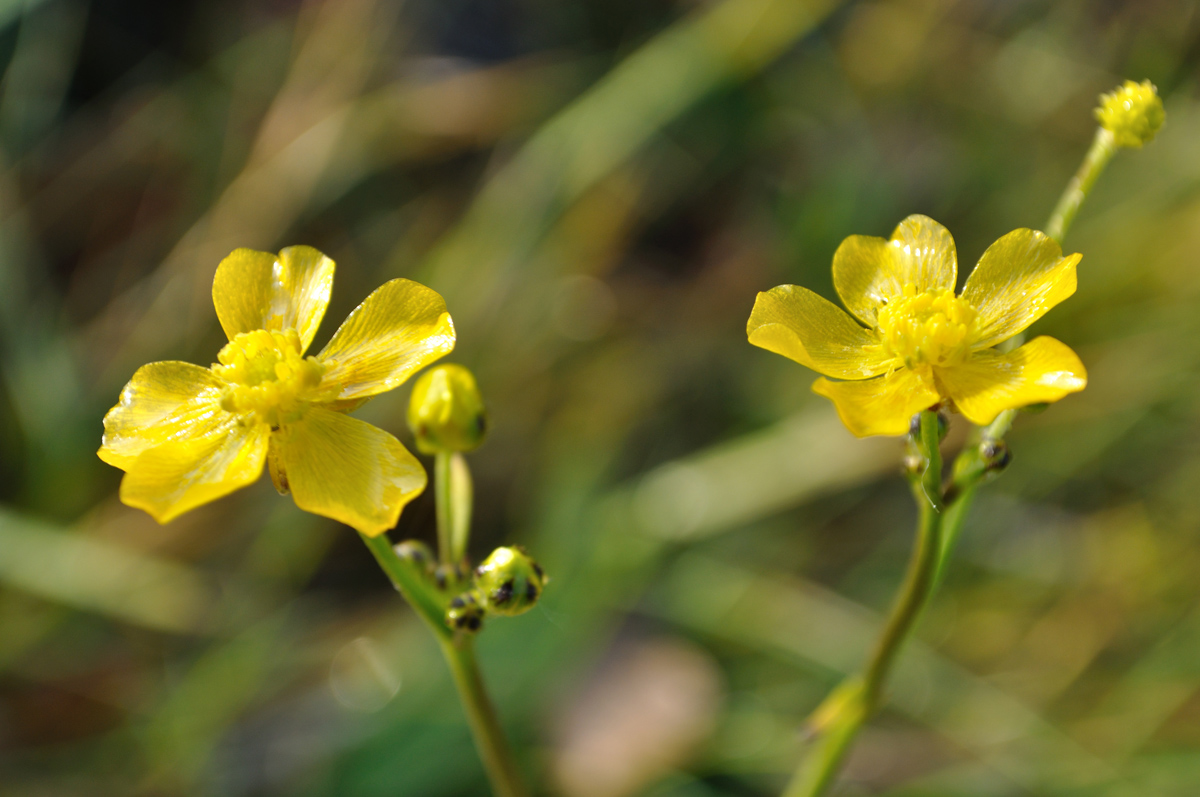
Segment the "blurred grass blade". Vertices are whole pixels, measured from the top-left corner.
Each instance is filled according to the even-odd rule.
[[[13,22],[17,17],[34,9],[44,4],[45,0],[0,0],[0,29]]]
[[[64,605],[109,616],[155,630],[188,633],[203,632],[207,626],[208,612],[217,600],[216,587],[187,567],[94,538],[71,532],[0,509],[0,584]]]
[[[770,578],[696,554],[684,555],[662,580],[654,606],[669,619],[720,639],[801,658],[841,677],[854,671],[877,633],[882,617],[811,582]],[[919,641],[914,641],[897,668],[890,696],[893,708],[921,720],[1004,774],[1009,780],[1026,788],[1050,785],[1055,789],[1090,787],[1111,782],[1118,776],[1111,766],[1091,753],[1020,700],[962,668]]]
[[[150,779],[169,793],[186,793],[205,765],[214,747],[228,728],[247,708],[286,681],[282,678],[271,679],[271,675],[278,672],[284,660],[274,654],[295,641],[287,638],[289,613],[284,611],[251,626],[235,637],[210,647],[191,666],[166,697],[163,704],[142,729]]]
[[[633,509],[642,530],[654,536],[679,539],[701,537],[732,529],[800,504],[814,496],[859,483],[895,467],[900,455],[897,441],[878,437],[854,442],[831,411],[821,406],[797,414],[772,427],[666,464],[648,473],[635,489]]]
[[[262,122],[241,172],[226,186],[217,200],[179,239],[160,267],[108,308],[93,324],[92,334],[110,342],[96,357],[106,357],[99,384],[117,384],[129,373],[164,350],[196,336],[212,322],[209,286],[217,261],[239,246],[272,250],[321,188],[329,165],[342,142],[346,126],[392,28],[395,5],[368,0],[349,0],[345,2],[312,4],[285,81]]]
[[[0,138],[10,159],[20,155],[50,129],[60,113],[75,69],[88,9],[81,3],[54,3],[31,13],[27,12],[21,24],[14,53],[6,71],[0,107]],[[0,28],[4,23],[5,9],[0,6]]]

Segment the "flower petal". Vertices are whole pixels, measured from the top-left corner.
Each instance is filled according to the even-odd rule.
[[[1038,403],[1057,401],[1070,393],[1083,390],[1087,382],[1086,370],[1076,354],[1064,344],[1053,338],[1041,336],[1006,354],[988,350],[977,352],[964,365],[937,370],[937,379],[962,414],[976,425],[987,425],[1002,411]]]
[[[213,283],[213,299],[221,325],[231,341],[237,334],[259,329],[297,329],[302,343],[302,352],[310,345],[324,315],[330,298],[336,263],[315,249],[304,245],[284,248],[278,255],[246,249],[237,249],[219,264]]]
[[[890,239],[857,235],[846,238],[835,252],[833,260],[833,280],[835,288],[847,309],[866,324],[875,327],[877,310],[891,298],[902,295],[905,283],[915,284],[918,293],[936,289],[953,290],[956,284],[956,250],[952,236],[941,224],[923,215],[911,215],[897,225]]]
[[[842,379],[862,379],[883,373],[892,358],[884,358],[878,339],[874,333],[861,327],[848,315],[834,304],[805,288],[791,285],[783,285],[758,294],[747,327],[747,334],[752,344],[787,357],[820,373]]]
[[[1076,267],[1081,258],[1079,253],[1064,258],[1059,244],[1042,232],[1029,229],[1017,229],[1000,238],[987,249],[966,282],[961,296],[979,311],[980,338],[973,348],[986,349],[1024,330],[1053,307],[1073,294],[1076,289]]]
[[[902,368],[884,376],[863,381],[833,382],[822,378],[814,382],[813,391],[834,401],[839,417],[855,436],[887,435],[896,436],[908,433],[912,416],[938,403],[940,399],[938,392],[924,379],[911,369]]]
[[[259,423],[243,425],[232,414],[224,413],[223,421],[203,435],[170,441],[145,451],[135,461],[121,482],[120,497],[125,504],[145,510],[162,524],[185,512],[221,497],[255,481],[261,474],[268,445],[269,427]]]
[[[418,283],[404,279],[395,279],[378,288],[350,314],[318,357],[329,366],[322,383],[323,388],[337,388],[337,400],[369,397],[395,388],[416,371],[450,352],[456,343],[454,327],[441,295]]]
[[[139,369],[121,392],[120,401],[105,416],[102,446],[97,453],[103,461],[127,471],[143,451],[173,440],[181,440],[205,434],[224,421],[227,415],[219,406],[220,395],[224,385],[210,370],[187,362],[168,361],[148,364]]]
[[[395,526],[403,507],[422,492],[427,482],[426,473],[417,459],[393,436],[363,421],[329,410],[313,407],[297,422],[286,426],[276,433],[275,442],[286,473],[287,482],[297,505],[304,510],[340,521],[371,537]]]

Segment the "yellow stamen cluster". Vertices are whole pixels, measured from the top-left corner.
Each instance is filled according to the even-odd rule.
[[[302,358],[300,337],[294,328],[281,331],[259,329],[238,335],[221,349],[218,355],[219,363],[212,366],[212,372],[228,384],[220,403],[225,410],[239,414],[254,413],[264,422],[276,427],[316,398],[325,366],[314,357]]]
[[[1153,139],[1165,120],[1163,105],[1154,85],[1148,80],[1138,83],[1128,80],[1114,91],[1100,95],[1100,104],[1094,112],[1101,126],[1112,133],[1114,143],[1119,147],[1139,148]]]
[[[977,311],[969,303],[954,295],[953,290],[940,290],[918,293],[915,286],[910,283],[905,285],[903,295],[895,298],[878,311],[877,327],[884,352],[897,360],[896,366],[943,365],[960,363],[966,360],[977,331]]]

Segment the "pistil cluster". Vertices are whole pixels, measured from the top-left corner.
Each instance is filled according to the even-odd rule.
[[[305,405],[317,399],[321,382],[326,366],[314,357],[301,356],[301,342],[297,331],[291,328],[281,331],[260,329],[238,335],[218,352],[219,363],[212,366],[212,372],[229,385],[221,396],[221,408],[237,414],[254,413],[258,419],[275,428],[298,415]]]
[[[881,307],[877,314],[877,329],[884,352],[897,360],[896,367],[939,366],[961,364],[969,357],[971,344],[976,337],[978,312],[970,303],[954,295],[953,290],[933,290],[919,293],[913,283],[906,283],[902,294]]]

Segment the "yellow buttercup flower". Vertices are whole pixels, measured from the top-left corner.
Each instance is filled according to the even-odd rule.
[[[455,330],[441,295],[410,280],[395,279],[378,288],[349,315],[319,355],[304,356],[329,305],[335,262],[311,247],[295,246],[274,254],[238,248],[217,266],[212,296],[219,320],[229,340],[210,369],[179,361],[151,363],[139,369],[121,393],[120,402],[107,413],[100,459],[125,471],[119,494],[124,503],[146,510],[161,523],[258,480],[266,462],[278,490],[291,493],[301,509],[338,520],[374,537],[395,525],[402,507],[422,492],[428,479],[422,466],[393,435],[344,414],[375,395],[395,388],[416,371],[454,349]]]
[[[1039,337],[1005,354],[992,347],[1022,332],[1051,308],[1074,293],[1079,253],[1064,257],[1058,244],[1040,231],[1019,228],[996,241],[984,253],[959,295],[955,295],[957,265],[954,241],[944,227],[928,217],[913,214],[897,226],[890,240],[868,236],[850,236],[840,245],[833,258],[833,283],[840,298],[861,325],[832,303],[803,287],[784,285],[758,295],[747,328],[750,343],[785,356],[839,382],[820,377],[813,385],[814,391],[832,400],[844,424],[857,436],[906,434],[912,415],[947,401],[976,425],[986,425],[1004,410],[1057,400],[1086,386],[1086,371],[1074,351],[1053,338]]]

